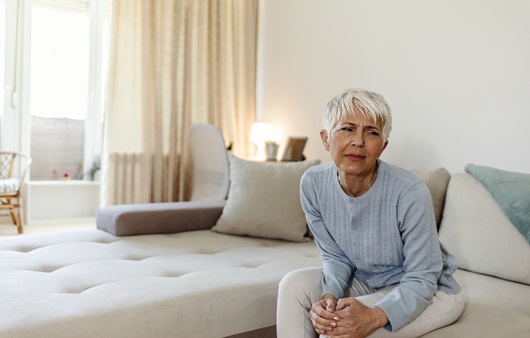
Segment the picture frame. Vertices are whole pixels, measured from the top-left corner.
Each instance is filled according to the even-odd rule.
[[[282,161],[301,161],[305,160],[305,156],[303,155],[303,151],[307,142],[308,137],[289,137],[288,140],[287,145],[285,149],[282,157]]]

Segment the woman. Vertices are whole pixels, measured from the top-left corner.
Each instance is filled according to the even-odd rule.
[[[359,89],[349,89],[329,102],[324,113],[323,126],[320,136],[325,149],[330,152],[332,162],[308,169],[301,181],[301,200],[308,224],[321,252],[323,267],[298,270],[286,275],[280,284],[277,318],[278,338],[314,337],[318,334],[328,337],[387,337],[417,337],[437,328],[453,323],[463,312],[463,304],[460,287],[452,275],[456,269],[454,257],[445,250],[438,239],[431,196],[425,184],[412,173],[378,159],[388,145],[388,139],[392,126],[390,109],[381,95]]]

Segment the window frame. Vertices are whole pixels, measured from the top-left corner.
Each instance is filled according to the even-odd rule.
[[[57,8],[68,8],[69,3],[74,6],[87,6],[90,24],[89,51],[89,76],[87,114],[85,120],[85,131],[83,172],[87,172],[90,168],[95,157],[101,156],[102,144],[104,107],[103,103],[105,90],[102,85],[103,73],[103,58],[104,48],[103,28],[105,20],[110,18],[109,8],[110,0],[2,0],[5,4],[5,30],[4,99],[4,103],[1,130],[0,146],[5,149],[9,149],[31,155],[31,127],[30,94],[31,19],[33,3],[37,3]],[[31,168],[29,174],[31,180]]]

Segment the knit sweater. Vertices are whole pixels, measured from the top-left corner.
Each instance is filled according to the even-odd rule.
[[[322,285],[324,294],[331,294],[338,298],[342,297],[350,279],[354,277],[371,288],[377,289],[396,284],[395,288],[375,305],[381,308],[389,318],[388,330],[395,331],[413,320],[431,304],[434,293],[439,290],[452,294],[459,293],[460,287],[452,275],[456,268],[455,259],[439,242],[436,227],[431,195],[425,184],[411,172],[378,159],[378,177],[370,189],[358,198],[348,196],[342,189],[338,181],[337,168],[332,162],[313,167],[307,170],[301,179],[301,201],[309,227],[321,252],[323,267]]]

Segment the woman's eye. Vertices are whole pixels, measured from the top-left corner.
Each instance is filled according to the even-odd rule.
[[[342,130],[347,131],[353,131],[353,128],[349,127],[345,127],[343,128],[342,129]]]
[[[366,132],[370,135],[379,136],[379,133],[376,131],[370,130]]]

